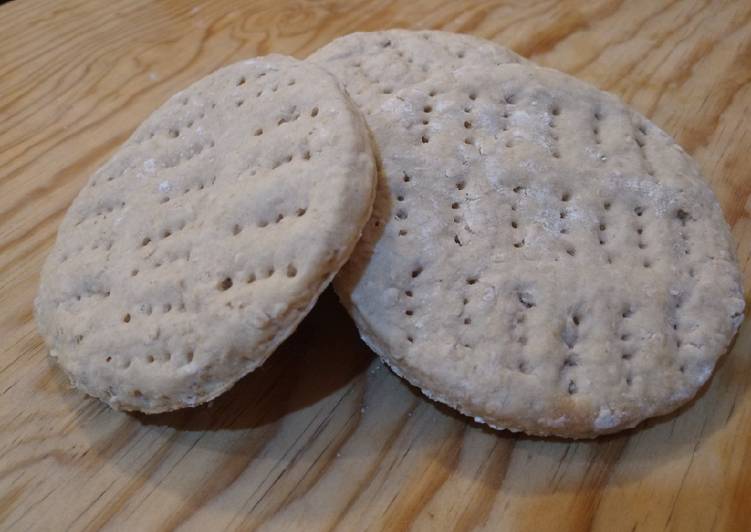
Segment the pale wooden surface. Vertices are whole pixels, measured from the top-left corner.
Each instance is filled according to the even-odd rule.
[[[391,27],[442,28],[492,38],[541,63],[557,67],[617,93],[672,134],[696,156],[717,193],[733,229],[748,286],[751,250],[751,2],[661,1],[527,2],[421,0],[415,1],[251,1],[19,0],[0,6],[0,456],[0,528],[18,530],[119,528],[133,530],[184,528],[202,530],[266,528],[280,530],[440,529],[545,530],[751,530],[751,329],[747,321],[732,351],[700,398],[680,413],[625,434],[583,443],[534,439],[489,431],[426,400],[381,366],[362,344],[331,292],[270,362],[209,407],[151,418],[117,413],[69,389],[62,374],[50,366],[31,317],[40,266],[66,208],[87,177],[162,100],[195,79],[232,60],[274,51],[302,57],[340,33]]]

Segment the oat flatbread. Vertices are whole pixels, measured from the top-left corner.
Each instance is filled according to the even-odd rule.
[[[335,281],[335,288],[355,320],[366,342],[398,373],[430,395],[491,426],[542,435],[589,437],[630,427],[648,417],[666,413],[690,399],[705,382],[742,321],[744,304],[733,242],[719,206],[695,163],[667,134],[614,97],[556,71],[522,65],[508,65],[493,69],[461,68],[394,92],[367,116],[384,167],[374,213],[350,261]]]
[[[303,318],[350,253],[371,211],[375,180],[374,164],[366,127],[334,78],[317,66],[281,56],[267,56],[223,68],[176,95],[150,116],[106,164],[93,175],[64,217],[56,243],[44,267],[35,309],[39,328],[53,356],[78,388],[120,409],[160,412],[209,401],[262,363]]]

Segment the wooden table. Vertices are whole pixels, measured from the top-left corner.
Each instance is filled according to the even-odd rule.
[[[747,320],[733,348],[702,395],[682,411],[624,434],[578,443],[493,432],[429,401],[384,368],[364,346],[332,294],[327,292],[311,315],[265,366],[207,407],[150,417],[115,412],[69,388],[62,373],[50,365],[33,323],[32,306],[40,268],[65,210],[86,179],[165,97],[225,63],[273,51],[302,57],[341,33],[394,27],[441,28],[491,38],[545,65],[554,66],[617,93],[673,135],[700,163],[732,225],[747,283],[751,268],[751,1],[698,1],[476,1],[422,0],[407,2],[372,0],[339,1],[19,0],[0,6],[0,474],[0,529],[45,530],[115,528],[135,531],[178,527],[206,531],[261,528],[277,530],[445,529],[536,530],[751,530],[751,328]]]

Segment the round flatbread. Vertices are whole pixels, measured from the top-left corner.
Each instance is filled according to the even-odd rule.
[[[159,412],[198,404],[212,399],[262,363],[295,328],[348,257],[371,211],[375,185],[374,163],[366,126],[334,78],[316,65],[281,56],[269,56],[238,63],[215,72],[176,95],[152,114],[106,164],[97,170],[71,206],[60,227],[56,243],[44,267],[35,308],[39,329],[55,358],[77,387],[119,409]]]
[[[337,76],[359,107],[367,114],[378,108],[384,101],[389,100],[394,92],[429,78],[433,75],[448,72],[463,66],[474,66],[491,68],[510,63],[528,63],[525,59],[506,48],[489,41],[468,35],[433,30],[417,31],[396,29],[384,31],[352,33],[334,40],[311,55],[307,60],[318,63]]]
[[[643,419],[671,411],[692,397],[707,379],[741,322],[744,304],[732,238],[717,201],[694,162],[665,132],[612,96],[557,71],[522,65],[507,65],[493,69],[461,68],[395,92],[367,117],[382,161],[382,176],[373,216],[351,259],[333,283],[368,344],[395,370],[430,396],[492,426],[541,435],[589,437],[634,426]]]

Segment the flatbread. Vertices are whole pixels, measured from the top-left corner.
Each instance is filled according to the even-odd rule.
[[[666,413],[689,400],[705,382],[742,321],[744,302],[732,239],[718,203],[693,160],[663,131],[614,97],[556,71],[523,65],[505,65],[492,69],[467,67],[428,76],[424,81],[395,91],[366,117],[381,157],[382,173],[374,213],[352,257],[333,284],[358,326],[365,342],[397,372],[432,397],[494,427],[542,435],[590,437],[631,427],[648,417]]]
[[[320,64],[337,76],[359,107],[367,114],[380,107],[382,102],[391,98],[394,92],[423,81],[437,73],[447,72],[465,66],[471,66],[492,68],[509,63],[528,63],[525,59],[508,49],[493,42],[468,35],[433,30],[415,31],[396,29],[386,31],[353,33],[337,38],[311,55],[307,60]]]
[[[148,118],[106,164],[96,171],[64,217],[55,245],[45,265],[35,306],[39,330],[50,348],[50,353],[77,387],[119,409],[159,412],[202,403],[215,397],[257,366],[294,330],[349,255],[371,211],[375,184],[375,170],[368,134],[360,116],[332,76],[315,65],[278,55],[241,62],[219,70],[174,96]]]

